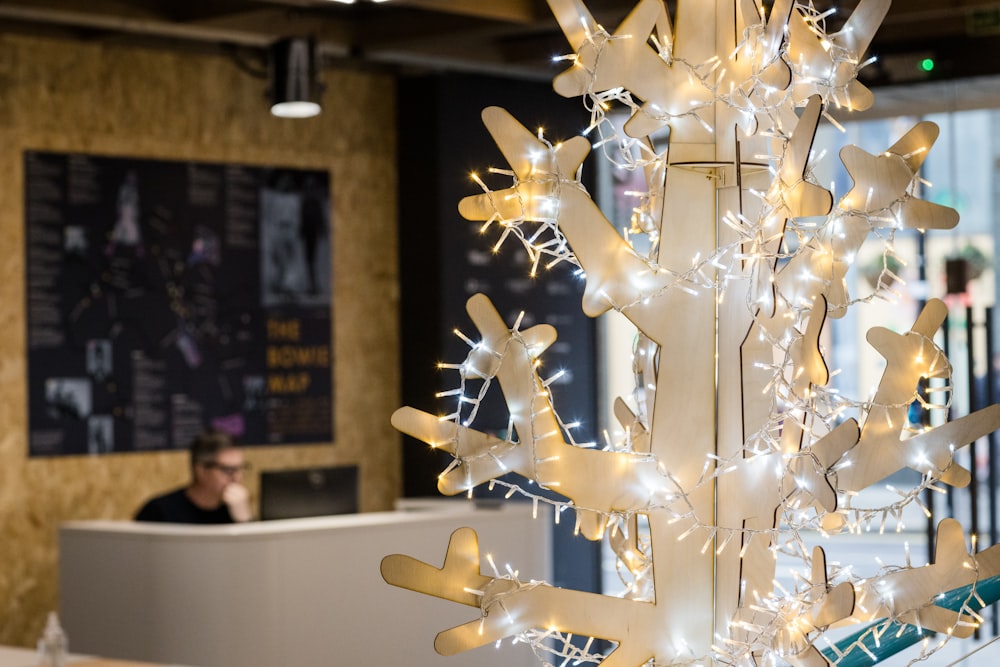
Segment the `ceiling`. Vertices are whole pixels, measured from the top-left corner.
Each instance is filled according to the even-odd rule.
[[[562,67],[551,60],[569,49],[544,0],[358,0],[353,5],[331,0],[0,0],[0,32],[56,33],[82,39],[152,44],[172,48],[214,48],[263,54],[268,44],[282,37],[311,35],[317,40],[325,65],[335,66],[342,62],[422,70],[461,70],[549,80]],[[879,63],[862,70],[870,85],[887,84],[921,80],[1000,74],[1000,0],[896,0],[870,50],[881,57]],[[637,0],[584,0],[592,15],[611,31]],[[812,0],[818,9],[836,6],[842,21],[860,0]],[[938,66],[929,74],[921,72],[916,64],[927,56],[935,58]],[[677,0],[668,0],[672,11]]]

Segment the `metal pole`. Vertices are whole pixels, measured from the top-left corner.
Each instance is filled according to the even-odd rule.
[[[946,317],[943,326],[943,350],[946,358],[951,359],[950,315]],[[951,518],[956,518],[954,488],[948,484],[946,491],[947,517]],[[933,562],[933,526],[929,531],[929,549],[931,549],[928,562]],[[953,406],[948,409],[947,421],[951,421],[955,416],[953,413],[954,408]]]
[[[927,563],[934,563],[935,537],[935,492],[930,489],[924,489],[924,499],[928,512],[926,527],[927,555]],[[922,285],[926,285],[927,275],[926,266],[927,262],[926,253],[926,233],[917,233],[918,251],[918,280]],[[948,321],[947,314],[943,323],[944,347],[945,356],[947,359],[947,344]],[[920,423],[925,426],[930,426],[930,412],[921,410]],[[927,379],[921,379],[920,383],[917,388],[918,393],[923,391],[926,398]],[[925,298],[919,298],[917,305],[917,313],[922,312],[927,303]]]
[[[997,436],[995,431],[988,436],[988,485],[989,537],[991,546],[998,543],[997,500],[998,464],[997,457],[998,453]],[[997,402],[996,381],[996,372],[993,361],[994,357],[993,328],[993,308],[988,306],[985,310],[985,331],[987,364],[985,376],[986,380],[985,395],[987,405],[992,405]],[[992,606],[991,627],[993,636],[1000,635],[1000,619],[998,606],[995,602]]]
[[[974,412],[983,402],[977,385],[975,370],[974,321],[974,314],[971,306],[967,306],[965,327],[966,333],[966,340],[967,380],[969,403],[969,413]],[[977,441],[973,440],[969,445],[970,471],[970,482],[969,487],[971,523],[970,537],[974,548],[978,548],[979,536],[979,501],[978,494],[979,490],[977,446]],[[980,638],[981,632],[978,626],[973,634],[976,639]]]

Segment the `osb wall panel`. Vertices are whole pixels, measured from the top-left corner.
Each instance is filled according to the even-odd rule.
[[[249,448],[247,453],[254,470],[332,463],[358,463],[361,467],[361,509],[367,511],[390,509],[400,486],[399,438],[387,420],[399,403],[396,241],[394,81],[389,75],[325,69],[324,114],[312,120],[284,120],[270,117],[264,97],[266,82],[249,74],[224,55],[158,50],[68,40],[0,36],[0,266],[0,551],[0,644],[33,645],[48,610],[57,608],[57,526],[61,521],[80,519],[127,519],[148,496],[184,483],[189,477],[185,452],[28,459],[27,450],[25,291],[22,154],[25,149],[92,152],[96,154],[244,163],[325,169],[331,172],[333,208],[335,442],[303,446]],[[257,475],[250,474],[247,481],[256,499]]]

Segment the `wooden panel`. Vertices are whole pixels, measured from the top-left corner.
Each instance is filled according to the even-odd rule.
[[[399,402],[395,202],[394,86],[390,77],[339,70],[326,72],[325,113],[313,120],[291,121],[270,117],[264,99],[265,81],[249,75],[228,58],[6,36],[0,39],[0,78],[5,86],[0,108],[0,242],[6,250],[0,262],[0,318],[5,334],[0,344],[0,424],[0,616],[0,643],[34,645],[48,610],[56,608],[56,525],[65,519],[127,519],[146,497],[186,481],[187,459],[182,452],[27,460],[26,430],[22,150],[27,148],[176,159],[212,160],[318,168],[331,171],[333,208],[335,442],[305,446],[252,448],[247,455],[255,469],[361,462],[361,510],[389,509],[400,487],[398,437],[387,419]],[[256,474],[247,481],[256,494]]]

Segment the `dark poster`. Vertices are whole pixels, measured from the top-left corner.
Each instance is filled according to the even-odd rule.
[[[26,151],[25,178],[29,448],[31,456],[181,449],[206,425],[236,434],[245,445],[332,441],[332,358],[331,343],[330,190],[328,172],[189,162],[175,162]]]

